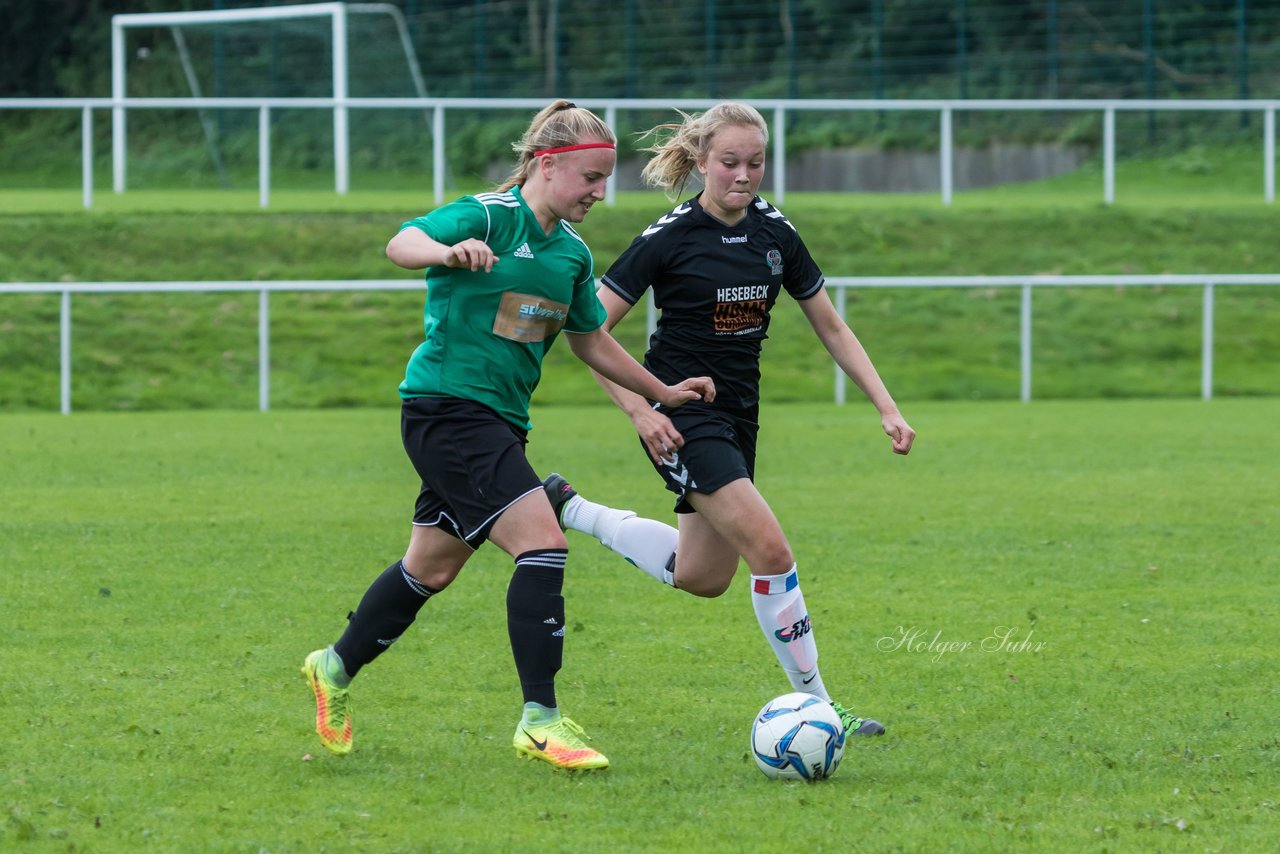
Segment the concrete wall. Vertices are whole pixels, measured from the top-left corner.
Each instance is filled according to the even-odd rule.
[[[872,149],[841,149],[804,152],[788,159],[787,190],[836,190],[882,192],[920,192],[941,190],[939,152],[883,151]],[[1047,144],[1025,145],[996,144],[984,149],[955,148],[953,155],[953,187],[959,190],[1042,179],[1077,169],[1089,156],[1085,147],[1069,148]]]
[[[884,151],[867,147],[808,151],[788,157],[787,191],[906,192],[940,192],[940,156],[938,151]],[[1069,147],[1047,144],[1025,145],[996,144],[983,149],[955,148],[953,158],[953,188],[959,190],[1042,179],[1078,169],[1088,158],[1091,152],[1084,146]],[[620,190],[640,189],[639,174],[644,161],[628,159],[619,164],[617,185]],[[767,174],[761,191],[768,197],[771,186],[771,176]]]

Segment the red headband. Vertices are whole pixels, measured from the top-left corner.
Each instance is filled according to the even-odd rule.
[[[604,148],[611,149],[615,149],[615,144],[610,142],[593,142],[552,148],[533,152],[535,157],[587,149]]]

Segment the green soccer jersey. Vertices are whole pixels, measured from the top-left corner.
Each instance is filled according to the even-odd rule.
[[[587,246],[569,224],[562,221],[546,235],[517,187],[505,192],[491,192],[463,197],[401,226],[419,228],[431,238],[449,246],[471,237],[486,242],[498,260],[490,272],[437,266],[426,270],[425,339],[410,358],[399,392],[402,398],[447,396],[479,401],[522,430],[531,428],[528,410],[531,396],[540,379],[542,361],[561,329],[576,333],[590,333],[604,324],[605,312],[595,293],[593,263]]]

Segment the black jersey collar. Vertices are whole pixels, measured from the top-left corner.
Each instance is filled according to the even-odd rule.
[[[753,197],[753,201],[745,210],[743,219],[732,225],[724,222],[703,207],[700,201],[701,193],[683,203],[690,206],[703,218],[718,228],[747,230],[749,220],[758,214],[763,206],[768,206],[758,193]]]

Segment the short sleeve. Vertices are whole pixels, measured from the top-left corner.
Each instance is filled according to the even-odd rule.
[[[485,207],[473,197],[465,196],[457,200],[437,208],[425,215],[410,220],[403,223],[400,230],[411,227],[417,228],[434,240],[447,245],[452,245],[470,238],[474,238],[487,241],[489,230],[489,218]]]
[[[646,291],[657,278],[660,268],[661,254],[656,250],[654,242],[651,238],[641,235],[634,239],[631,245],[613,263],[602,278],[602,284],[607,287],[630,305],[638,303]]]
[[[581,334],[593,332],[604,324],[607,314],[596,293],[593,262],[589,252],[585,256],[585,265],[586,275],[574,285],[573,298],[564,328],[566,332]]]
[[[806,300],[816,295],[822,288],[826,279],[798,233],[792,232],[787,251],[790,257],[786,258],[784,269],[784,287],[791,296],[798,301]]]

